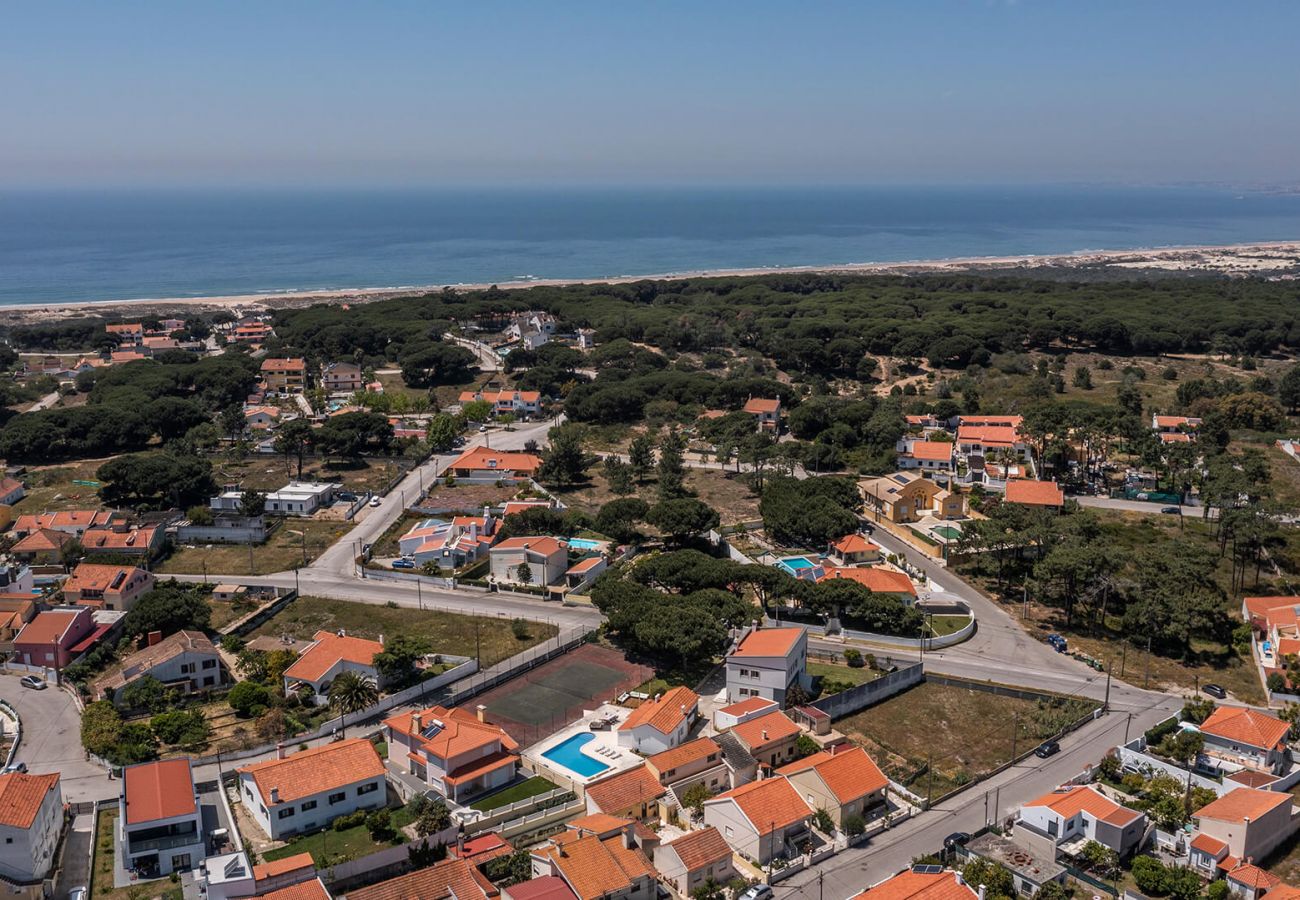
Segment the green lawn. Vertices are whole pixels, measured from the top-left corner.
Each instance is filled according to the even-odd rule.
[[[481,665],[487,667],[555,636],[558,628],[548,623],[527,622],[525,636],[517,638],[511,619],[480,617],[436,611],[358,603],[304,595],[295,600],[258,628],[252,635],[289,635],[301,639],[311,639],[318,630],[336,631],[343,628],[350,634],[376,640],[382,635],[390,637],[400,634],[426,639],[434,652],[473,657],[481,646]]]
[[[539,776],[535,776],[521,783],[513,785],[471,804],[472,809],[483,811],[489,811],[554,790],[557,786],[546,779]]]
[[[366,826],[362,824],[338,832],[328,828],[296,839],[281,847],[265,851],[262,855],[267,862],[306,852],[311,854],[318,868],[323,868],[367,855],[397,843],[403,842],[408,839],[398,831],[398,839],[393,842],[378,843],[371,838]],[[414,818],[402,807],[391,809],[393,829],[398,829],[412,822]]]
[[[970,617],[962,615],[934,615],[929,621],[933,636],[940,637],[955,633],[970,623]]]
[[[871,681],[878,677],[879,673],[865,666],[858,668],[835,664],[808,661],[807,670],[809,675],[823,678],[823,689],[827,682],[845,683],[854,686]]]

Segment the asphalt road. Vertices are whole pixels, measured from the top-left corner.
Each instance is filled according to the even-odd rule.
[[[20,687],[18,673],[0,672],[0,696],[15,707],[22,722],[23,732],[16,759],[27,764],[32,774],[58,772],[62,773],[62,788],[65,801],[73,802],[105,796],[106,780],[104,770],[86,759],[80,740],[80,712],[73,699],[67,692],[52,686],[40,691]]]

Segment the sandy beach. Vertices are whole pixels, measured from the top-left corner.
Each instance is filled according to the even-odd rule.
[[[1250,244],[1176,247],[1110,251],[1082,251],[1069,254],[978,257],[835,265],[705,270],[642,275],[576,279],[530,279],[495,284],[500,290],[578,284],[612,284],[705,277],[726,277],[810,273],[911,275],[950,272],[1006,272],[1046,268],[1092,268],[1103,267],[1242,276],[1300,277],[1300,241],[1279,241]],[[176,297],[0,305],[0,325],[15,325],[90,314],[109,317],[137,317],[176,312],[205,312],[223,309],[243,315],[275,309],[325,303],[366,302],[429,293],[445,289],[476,290],[494,286],[488,283],[425,284],[399,288],[364,288],[218,296]]]

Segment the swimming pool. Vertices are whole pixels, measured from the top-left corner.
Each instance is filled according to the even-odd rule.
[[[581,733],[572,736],[543,753],[544,758],[585,778],[597,775],[609,769],[611,766],[581,752],[581,747],[594,740],[596,736],[589,733]]]
[[[795,571],[813,568],[815,564],[811,561],[804,557],[793,557],[780,560],[780,564],[784,567]]]
[[[578,550],[591,550],[598,549],[603,546],[603,542],[590,539],[570,538],[567,543],[571,549]]]
[[[958,528],[946,525],[941,525],[933,527],[932,531],[936,534],[948,540],[957,540],[961,537],[962,533]]]

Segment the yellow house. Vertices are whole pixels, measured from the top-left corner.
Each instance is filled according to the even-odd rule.
[[[897,472],[887,476],[861,480],[859,484],[867,514],[879,521],[883,519],[896,523],[914,522],[930,515],[939,518],[958,518],[964,515],[965,506],[963,497],[914,472]]]

